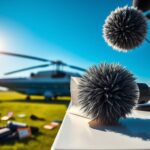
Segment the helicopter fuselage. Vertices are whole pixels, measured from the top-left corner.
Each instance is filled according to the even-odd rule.
[[[46,97],[65,96],[70,96],[70,77],[73,76],[79,76],[79,74],[76,74],[64,72],[57,72],[52,71],[48,72],[40,72],[36,74],[31,74],[31,77],[27,78],[6,78],[0,79],[0,85],[1,87],[5,87],[11,90],[28,95],[28,96],[35,95],[41,95]]]
[[[10,71],[4,74],[5,75],[11,75],[17,73],[23,72],[24,71],[28,71],[34,69],[42,68],[51,66],[55,66],[57,68],[54,70],[37,72],[35,75],[35,73],[31,73],[30,77],[26,78],[6,78],[0,79],[0,86],[3,87],[22,93],[27,94],[27,99],[31,99],[29,97],[32,95],[42,95],[46,97],[44,98],[48,98],[60,96],[66,96],[70,95],[70,80],[71,76],[78,77],[80,77],[80,74],[72,72],[64,71],[61,69],[64,67],[68,67],[68,68],[84,72],[86,71],[86,69],[76,66],[68,64],[60,60],[52,60],[34,56],[22,54],[15,53],[3,51],[1,51],[0,54],[8,56],[17,57],[26,59],[30,60],[34,60],[42,62],[44,62],[44,64],[37,65],[19,69],[18,70]]]

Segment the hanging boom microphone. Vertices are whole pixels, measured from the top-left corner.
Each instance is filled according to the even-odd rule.
[[[105,23],[103,27],[103,36],[108,45],[112,47],[114,49],[121,51],[126,52],[137,47],[142,44],[143,41],[145,40],[148,26],[147,24],[147,20],[142,11],[134,7],[130,7],[124,6],[126,7],[117,8],[116,10],[112,11],[110,15],[106,18]]]

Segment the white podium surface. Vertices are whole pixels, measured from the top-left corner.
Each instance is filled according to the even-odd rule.
[[[73,107],[71,103],[65,116],[64,120],[58,133],[51,149],[53,150],[72,149],[150,149],[150,112],[140,111],[134,110],[132,114],[125,119],[120,120],[121,125],[119,126],[104,126],[98,129],[94,129],[89,127],[88,122],[91,120],[86,118],[70,113],[76,111]]]
[[[72,100],[64,118],[63,122],[57,135],[51,149],[53,150],[57,150],[68,149],[68,150],[75,149],[75,150],[80,149],[87,149],[85,150],[92,149],[138,149],[150,149],[150,111],[141,111],[133,110],[132,114],[126,117],[128,118],[124,119],[120,119],[120,125],[116,126],[103,126],[98,129],[94,129],[90,127],[88,123],[91,119],[90,118],[92,117],[86,115],[81,111],[79,102],[78,97],[78,90],[77,86],[80,80],[80,78],[72,78],[71,81],[71,96]]]

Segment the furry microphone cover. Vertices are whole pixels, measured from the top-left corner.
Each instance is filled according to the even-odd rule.
[[[114,124],[118,122],[119,118],[124,117],[131,112],[132,108],[134,107],[137,102],[139,98],[139,89],[135,80],[134,76],[126,69],[120,65],[116,64],[109,64],[103,63],[105,64],[101,64],[98,66],[93,66],[87,71],[85,75],[83,75],[79,84],[79,93],[78,97],[82,108],[81,108],[87,115],[91,115],[93,119],[99,120],[102,124]]]
[[[141,11],[133,7],[129,7],[125,6],[126,7],[118,8],[110,13],[111,14],[106,18],[105,23],[103,27],[103,36],[108,45],[109,45],[113,48],[120,51],[126,52],[137,47],[143,42],[146,37],[147,29],[147,25],[146,18]]]

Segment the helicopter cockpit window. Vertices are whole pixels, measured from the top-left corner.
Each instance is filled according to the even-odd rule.
[[[51,77],[54,78],[62,78],[66,76],[67,75],[63,72],[56,72],[52,74]]]
[[[31,73],[30,75],[31,79],[33,77],[35,77],[35,73]]]

